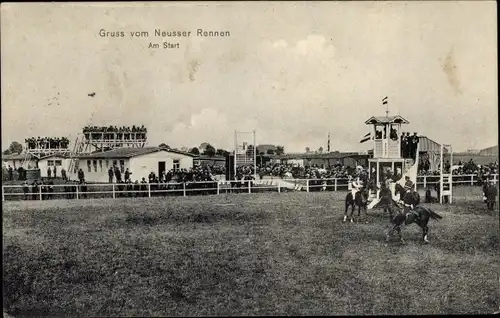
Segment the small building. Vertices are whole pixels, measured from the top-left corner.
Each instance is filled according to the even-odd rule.
[[[143,177],[147,179],[148,175],[153,171],[158,177],[163,171],[167,172],[171,170],[185,169],[189,169],[193,167],[193,154],[170,149],[157,147],[146,147],[142,148],[119,148],[103,152],[98,152],[79,156],[78,161],[78,167],[84,171],[86,182],[109,182],[108,169],[114,166],[118,167],[123,175],[127,168],[132,174],[131,180],[140,181]]]
[[[26,162],[24,168],[23,166],[26,156],[26,154],[22,153],[20,154],[19,154],[2,155],[2,162],[4,167],[8,168],[9,166],[15,169],[22,167],[25,169],[31,168],[35,168],[36,166],[36,158],[28,153],[27,155],[29,159]]]

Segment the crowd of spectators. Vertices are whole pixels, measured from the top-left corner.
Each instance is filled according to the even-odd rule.
[[[262,178],[266,176],[295,179],[312,179],[335,178],[347,178],[356,174],[356,170],[355,167],[344,166],[340,164],[325,168],[322,168],[316,165],[309,166],[307,167],[289,164],[269,164],[267,165],[261,165],[257,166],[257,174]],[[253,174],[253,169],[248,169],[243,171],[250,174]]]
[[[40,137],[34,138],[36,137],[33,137],[25,139],[25,143],[27,144],[29,150],[30,149],[67,149],[69,145],[69,140],[65,137]]]
[[[485,176],[494,174],[498,174],[498,161],[492,162],[488,164],[484,165],[476,164],[471,158],[469,161],[464,163],[460,160],[455,166],[459,166],[451,172],[454,175],[470,175]],[[440,168],[438,164],[437,169],[433,171],[429,169],[430,165],[428,158],[419,159],[418,175],[440,175]],[[449,173],[451,166],[449,160],[445,160],[443,169],[445,173]]]
[[[133,125],[132,127],[126,126],[119,127],[115,126],[111,126],[107,127],[103,126],[87,126],[83,128],[83,133],[86,139],[90,139],[90,138],[98,140],[100,139],[109,140],[117,139],[122,140],[145,140],[147,137],[147,129],[142,125],[141,127]]]

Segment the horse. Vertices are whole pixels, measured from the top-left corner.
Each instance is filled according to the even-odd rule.
[[[389,230],[387,234],[386,240],[388,243],[390,236],[393,236],[394,230],[398,232],[401,242],[405,243],[402,234],[401,227],[409,225],[413,223],[417,224],[422,229],[423,233],[422,237],[424,243],[429,243],[428,236],[429,230],[428,223],[431,218],[437,220],[443,219],[441,216],[429,208],[421,206],[416,206],[413,211],[413,213],[411,212],[402,213],[398,205],[395,205],[399,211],[393,219],[392,222],[393,226]]]
[[[379,196],[380,200],[379,201],[373,208],[383,208],[384,212],[388,212],[389,214],[389,222],[392,222],[394,216],[393,209],[394,205],[398,203],[393,200],[391,190],[387,187],[382,187],[380,190]]]
[[[359,222],[361,212],[361,208],[363,208],[366,219],[367,204],[368,206],[369,189],[364,187],[356,192],[353,199],[352,191],[346,195],[345,202],[345,212],[343,222],[346,222],[347,218],[347,214],[349,206],[353,207],[349,217],[352,224],[353,220],[352,216],[357,205],[358,209],[358,220]]]
[[[420,196],[418,192],[416,191],[406,191],[403,186],[399,185],[401,184],[396,183],[395,188],[395,195],[399,194],[400,200],[401,200],[406,204],[410,204],[414,206],[415,207],[419,205],[420,203]]]

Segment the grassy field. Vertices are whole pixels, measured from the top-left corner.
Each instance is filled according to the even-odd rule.
[[[439,221],[430,220],[430,245],[420,244],[421,231],[415,224],[404,230],[406,245],[395,241],[386,245],[387,216],[381,211],[369,211],[368,224],[342,223],[344,193],[278,193],[185,197],[7,202],[3,208],[3,262],[4,311],[12,315],[156,316],[259,315],[473,314],[492,313],[500,307],[500,245],[498,233],[498,217],[481,203],[478,187],[474,196],[458,197],[455,206],[432,205],[433,209],[445,218]]]

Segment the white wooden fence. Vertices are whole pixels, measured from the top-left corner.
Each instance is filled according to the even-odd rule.
[[[349,179],[345,178],[317,179],[283,179],[275,177],[251,181],[215,181],[176,183],[169,183],[117,184],[88,184],[82,185],[74,183],[38,186],[38,187],[18,185],[2,185],[2,201],[21,200],[68,199],[103,198],[134,197],[146,197],[172,195],[186,196],[196,194],[200,195],[207,194],[218,195],[222,193],[247,193],[270,192],[303,191],[309,192],[318,191],[347,191]],[[479,180],[477,175],[453,175],[453,185],[467,185],[472,186],[477,184]],[[417,186],[422,187],[439,183],[439,176],[417,176]],[[498,175],[492,175],[494,182],[498,183]]]

